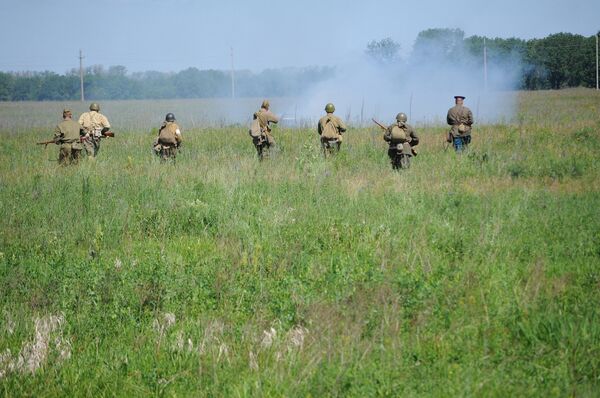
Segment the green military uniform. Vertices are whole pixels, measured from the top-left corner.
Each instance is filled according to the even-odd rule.
[[[279,118],[269,110],[270,105],[268,100],[264,100],[258,112],[254,113],[253,118],[259,122],[260,134],[253,136],[253,142],[260,160],[265,157],[269,157],[271,148],[275,146],[275,141],[271,133],[271,129],[270,124],[273,123],[275,124],[279,122]]]
[[[71,112],[65,109],[63,112],[63,121],[57,125],[54,131],[54,139],[56,144],[60,145],[59,154],[59,163],[64,165],[71,164],[76,164],[78,161],[83,147],[80,141],[80,125],[71,119]]]
[[[107,117],[99,112],[100,109],[98,104],[92,103],[90,106],[90,111],[82,114],[79,119],[79,122],[85,134],[83,138],[83,144],[87,154],[89,156],[95,157],[99,151],[102,133],[108,131],[111,127]]]
[[[180,127],[173,121],[165,121],[160,127],[157,141],[157,145],[155,145],[155,149],[163,162],[169,159],[175,160],[178,149],[182,142],[182,137]]]
[[[388,155],[392,161],[398,149],[398,146],[402,146],[402,150],[406,153],[412,155],[414,151],[413,147],[419,144],[419,139],[413,127],[405,122],[398,122],[389,126],[384,133],[383,139],[389,144]],[[398,134],[396,129],[402,130],[402,133]]]
[[[333,152],[331,151],[339,151],[343,138],[342,134],[347,130],[345,123],[338,117],[333,114],[335,110],[334,104],[328,103],[325,108],[327,114],[321,118],[318,123],[317,129],[320,139],[324,155],[327,156]]]
[[[472,111],[461,103],[466,98],[462,96],[455,96],[456,101],[456,105],[448,110],[447,117],[447,124],[451,126],[448,136],[448,141],[452,142],[457,152],[461,151],[465,147],[471,142],[471,138],[472,124],[474,123]]]

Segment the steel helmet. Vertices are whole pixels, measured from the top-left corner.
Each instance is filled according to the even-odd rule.
[[[100,107],[98,103],[92,103],[89,108],[92,111],[97,111],[97,113],[100,109]]]
[[[407,116],[406,114],[401,112],[397,114],[396,119],[399,122],[406,122],[407,120]]]
[[[335,111],[335,107],[333,103],[328,103],[325,107],[325,111],[328,113],[333,113]]]
[[[172,122],[176,120],[175,117],[176,116],[172,113],[167,113],[165,117],[165,121],[170,122]]]

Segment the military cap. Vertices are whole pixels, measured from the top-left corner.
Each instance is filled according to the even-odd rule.
[[[457,95],[453,97],[456,99],[463,99],[463,101],[466,97],[461,95]]]
[[[72,110],[69,108],[64,108],[63,110],[63,114],[70,113],[72,113]]]
[[[267,109],[271,106],[270,105],[269,101],[265,99],[262,103],[261,106],[263,108]]]

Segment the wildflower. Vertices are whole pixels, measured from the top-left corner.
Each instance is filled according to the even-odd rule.
[[[258,364],[255,353],[251,351],[249,353],[249,367],[253,370],[258,371],[259,367],[258,368]]]
[[[269,331],[265,330],[264,332],[263,330],[263,338],[261,342],[261,346],[264,348],[267,348],[271,346],[275,338],[277,333],[275,329],[271,327]]]
[[[289,342],[294,346],[298,348],[302,348],[304,343],[305,338],[308,333],[308,329],[305,328],[301,326],[295,326],[295,327],[291,329],[288,333]]]
[[[226,359],[228,360],[229,350],[228,346],[224,343],[221,343],[220,347],[219,345],[219,353],[217,358],[217,362],[219,362],[222,356]]]
[[[176,321],[176,318],[174,314],[172,313],[165,313],[164,316],[164,324],[166,329],[167,329],[174,325]]]

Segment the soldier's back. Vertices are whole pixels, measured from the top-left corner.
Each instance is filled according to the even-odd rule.
[[[72,142],[79,141],[80,137],[80,124],[72,120],[63,120],[58,126],[63,136],[62,141],[65,142]]]
[[[179,130],[179,126],[175,123],[171,122],[166,122],[160,129],[158,141],[164,145],[175,145],[178,143],[177,136],[177,131]]]

